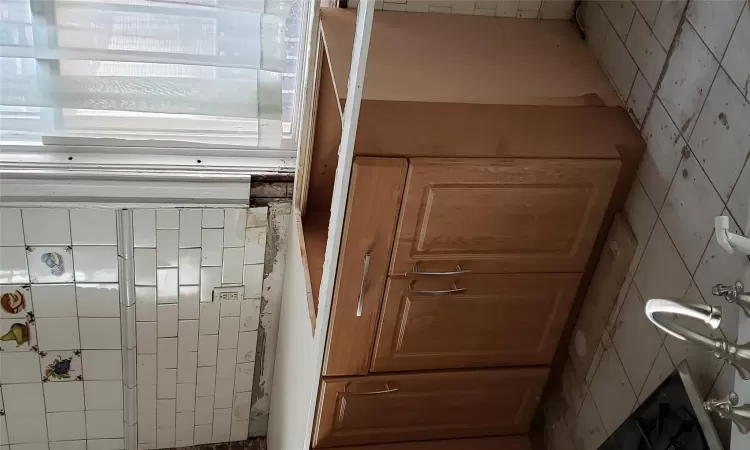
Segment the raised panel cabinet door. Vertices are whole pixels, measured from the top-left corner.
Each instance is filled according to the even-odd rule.
[[[418,272],[456,272],[469,271],[473,273],[562,272],[583,272],[619,174],[620,164],[619,160],[529,159],[450,159],[412,158],[410,162],[390,273],[396,275]]]
[[[319,410],[314,435],[313,448],[327,447],[484,436],[522,434],[527,432],[549,371],[541,367],[466,371],[379,375],[354,378],[341,378],[323,379],[318,405]]]
[[[494,274],[490,275],[470,275],[451,280],[440,277],[425,277],[418,279],[388,279],[371,371],[391,371],[550,364],[573,303],[581,274]]]
[[[323,370],[323,375],[354,375],[367,373],[385,285],[408,163],[405,159],[355,157],[353,164],[350,188],[330,320],[328,339]]]

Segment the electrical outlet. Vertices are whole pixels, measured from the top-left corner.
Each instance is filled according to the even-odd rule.
[[[222,287],[215,287],[213,290],[213,302],[217,302],[238,301],[243,299],[244,291],[244,286],[224,286]]]

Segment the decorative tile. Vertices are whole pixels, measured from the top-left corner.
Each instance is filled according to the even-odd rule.
[[[122,345],[121,340],[120,318],[79,318],[81,344],[81,348],[86,349],[120,349]]]
[[[223,228],[224,224],[224,209],[203,209],[202,214],[202,228]]]
[[[187,351],[198,351],[198,330],[199,320],[179,320],[178,341],[178,347],[180,352]]]
[[[83,379],[83,375],[81,355],[81,351],[77,350],[69,350],[67,351],[56,351],[40,354],[41,375],[42,381],[51,383],[63,381],[72,383]]]
[[[690,283],[690,275],[660,220],[657,221],[634,278],[635,283],[644,301],[653,298],[682,298],[687,290]]]
[[[216,366],[209,366],[205,367],[198,367],[197,375],[196,396],[200,397],[205,396],[213,396],[215,391],[215,384]]]
[[[123,425],[123,411],[113,410],[111,411],[86,411],[86,424],[87,438],[92,439],[115,438],[122,438],[124,434]]]
[[[219,336],[218,347],[221,349],[237,348],[237,344],[239,328],[239,317],[220,317]]]
[[[186,351],[184,352],[179,352],[178,357],[178,370],[177,377],[178,383],[196,383],[198,352],[196,351]]]
[[[156,296],[156,288],[152,287],[135,287],[136,297],[136,321],[148,321],[157,322]]]
[[[157,350],[157,323],[153,322],[136,322],[137,338],[137,354],[156,354]]]
[[[147,249],[135,248],[134,253],[135,279],[135,284],[141,286],[156,286],[156,249]]]
[[[31,283],[69,283],[74,280],[73,263],[73,251],[72,247],[27,247],[27,256],[30,279]]]
[[[629,223],[638,243],[634,256],[629,268],[631,274],[635,273],[644,251],[648,242],[657,219],[657,215],[651,202],[638,180],[635,180],[625,205],[625,210]]]
[[[13,444],[34,443],[39,443],[43,441],[43,444],[37,444],[46,446],[47,435],[46,416],[44,412],[39,412],[35,413],[28,413],[6,414],[5,418],[8,434],[9,442],[14,448],[18,448]]]
[[[235,378],[235,392],[247,392],[252,391],[252,383],[254,375],[254,363],[244,363],[236,365]]]
[[[4,351],[0,353],[0,377],[3,385],[22,383],[37,382],[41,381],[40,374],[40,365],[38,353],[28,351],[15,353]]]
[[[212,442],[225,442],[229,441],[231,417],[231,408],[225,409],[215,409],[214,413]]]
[[[597,370],[590,387],[591,394],[595,402],[605,428],[608,434],[613,433],[622,422],[630,413],[636,402],[636,398],[625,371],[614,347],[605,349]]]
[[[25,248],[21,247],[2,247],[0,250],[0,283],[29,283],[29,273],[27,263],[27,252]]]
[[[721,199],[694,156],[691,152],[686,152],[687,157],[683,158],[660,213],[660,218],[691,274],[694,272],[711,235],[711,225],[715,216],[721,213],[723,206]]]
[[[21,216],[21,210],[14,208],[0,208],[0,246],[25,246],[22,221]]]
[[[82,284],[78,283],[75,288],[75,293],[77,301],[78,317],[116,318],[120,316],[119,289],[118,284]],[[136,302],[138,299],[138,295],[136,295]]]
[[[157,353],[157,361],[159,369],[173,368],[177,368],[177,349],[178,341],[176,337],[171,338],[157,338],[157,344],[158,348]]]
[[[159,428],[173,428],[175,425],[175,416],[176,412],[175,407],[175,399],[164,399],[160,400],[157,400],[157,433]]]
[[[163,369],[157,371],[157,399],[172,399],[176,398],[177,374],[177,369]]]
[[[199,335],[218,334],[219,330],[219,315],[220,305],[217,303],[200,303],[200,312]]]
[[[663,1],[657,15],[652,29],[657,38],[665,49],[669,49],[679,26],[687,1],[688,0],[670,0]]]
[[[635,14],[632,25],[626,44],[627,47],[650,86],[656,86],[663,68],[666,61],[666,52],[640,14]]]
[[[26,316],[14,319],[0,319],[0,351],[7,352],[19,352],[34,351],[38,350],[37,343],[38,336],[36,328],[36,321],[32,313],[27,313]]]
[[[263,280],[263,271],[264,267],[261,263],[257,265],[245,265],[243,273],[243,282],[245,287],[244,292],[244,298],[261,298],[262,294]]]
[[[705,0],[689,2],[685,16],[717,59],[721,60],[726,49],[745,2],[744,0]]]
[[[73,249],[73,255],[75,263],[75,278],[77,282],[118,282],[117,247],[113,246],[75,246]]]
[[[196,383],[178,383],[176,389],[176,410],[178,413],[183,412],[193,412],[195,409],[195,395]]]
[[[200,209],[182,209],[180,212],[180,224],[179,247],[182,248],[201,248],[201,231],[202,213]]]
[[[197,397],[195,404],[195,425],[210,425],[213,421],[213,406],[214,400],[213,396],[208,396],[204,397]]]
[[[156,214],[155,210],[147,209],[135,209],[133,212],[133,223],[134,247],[156,248]]]
[[[45,408],[42,384],[38,382],[35,383],[21,384],[10,386],[2,386],[3,402],[5,413],[11,415],[18,413],[45,413]]]
[[[223,247],[242,247],[244,243],[247,213],[245,209],[225,209],[224,243]]]
[[[213,301],[213,288],[221,286],[222,267],[201,267],[200,300],[203,303]]]
[[[243,271],[244,249],[242,248],[224,248],[222,275],[222,284],[242,284]]]
[[[161,304],[157,305],[158,321],[157,323],[158,337],[174,337],[178,335],[178,305],[176,304]]]
[[[201,252],[201,248],[193,248],[189,249],[179,249],[179,285],[200,285],[200,274]]]
[[[49,436],[50,441],[86,439],[86,422],[83,410],[74,412],[69,412],[47,413],[46,417]]]
[[[750,150],[750,137],[745,126],[750,122],[750,104],[745,99],[723,69],[719,70],[690,140],[691,148],[724,201],[728,200]]]
[[[157,271],[157,303],[161,304],[168,303],[178,303],[178,268],[159,268]]]
[[[722,62],[723,65],[729,75],[748,100],[750,100],[750,54],[746,51],[750,44],[750,6],[746,3],[742,11],[741,15]]]
[[[178,267],[178,230],[157,230],[156,234],[157,240],[157,267]]]
[[[43,383],[46,412],[84,411],[84,402],[83,381],[70,381],[65,383]]]
[[[223,238],[224,230],[222,229],[202,229],[202,236],[201,261],[201,266],[208,267],[221,266],[222,262],[223,246],[224,236]]]
[[[156,229],[179,229],[179,210],[173,209],[160,208],[156,212]]]
[[[34,310],[30,286],[26,285],[0,285],[0,318],[24,319],[27,313]]]
[[[111,209],[70,209],[70,222],[73,245],[117,245],[117,238],[115,220],[115,210]]]
[[[216,365],[218,350],[218,335],[201,335],[199,339],[198,352],[198,366],[212,366]]]
[[[82,354],[83,372],[87,381],[100,380],[118,380],[122,378],[122,360],[121,351],[117,350],[82,350]]]
[[[198,319],[199,317],[200,290],[199,286],[179,286],[179,308],[178,315],[179,319]]]
[[[239,333],[237,353],[237,362],[240,363],[254,362],[255,360],[257,337],[257,331],[252,331],[248,332],[243,332]]]
[[[71,246],[70,217],[67,209],[30,208],[22,210],[25,239],[26,244],[32,246]]]

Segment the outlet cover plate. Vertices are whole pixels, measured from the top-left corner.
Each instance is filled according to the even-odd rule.
[[[244,295],[244,285],[238,286],[229,286],[215,287],[213,290],[213,302],[236,301],[242,300]]]

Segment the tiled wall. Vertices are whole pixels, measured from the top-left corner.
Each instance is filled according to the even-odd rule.
[[[417,12],[432,12],[443,13],[510,17],[540,19],[572,19],[575,0],[377,0],[374,7],[378,10]],[[358,0],[348,0],[348,7],[355,8],[358,4]]]
[[[643,312],[644,300],[656,297],[676,298],[689,302],[706,302],[723,307],[724,319],[715,336],[735,341],[738,309],[710,293],[715,283],[731,284],[745,274],[750,264],[742,254],[730,255],[719,247],[713,234],[713,216],[731,215],[735,232],[747,233],[750,190],[750,110],[748,84],[750,77],[750,7],[746,1],[645,1],[592,1],[584,4],[584,22],[589,43],[649,146],[625,210],[639,245],[600,348],[596,361],[582,383],[566,368],[559,398],[553,398],[546,406],[548,449],[596,449],[678,364],[686,360],[703,396],[722,396],[731,390],[735,374],[734,369],[691,345],[664,335],[649,323]],[[714,420],[723,440],[727,444],[730,430],[728,421]]]
[[[0,289],[2,297],[0,312],[0,391],[2,395],[0,399],[0,448],[14,450],[103,450],[124,448],[120,313],[117,254],[115,210],[21,209],[5,209],[0,210]]]

